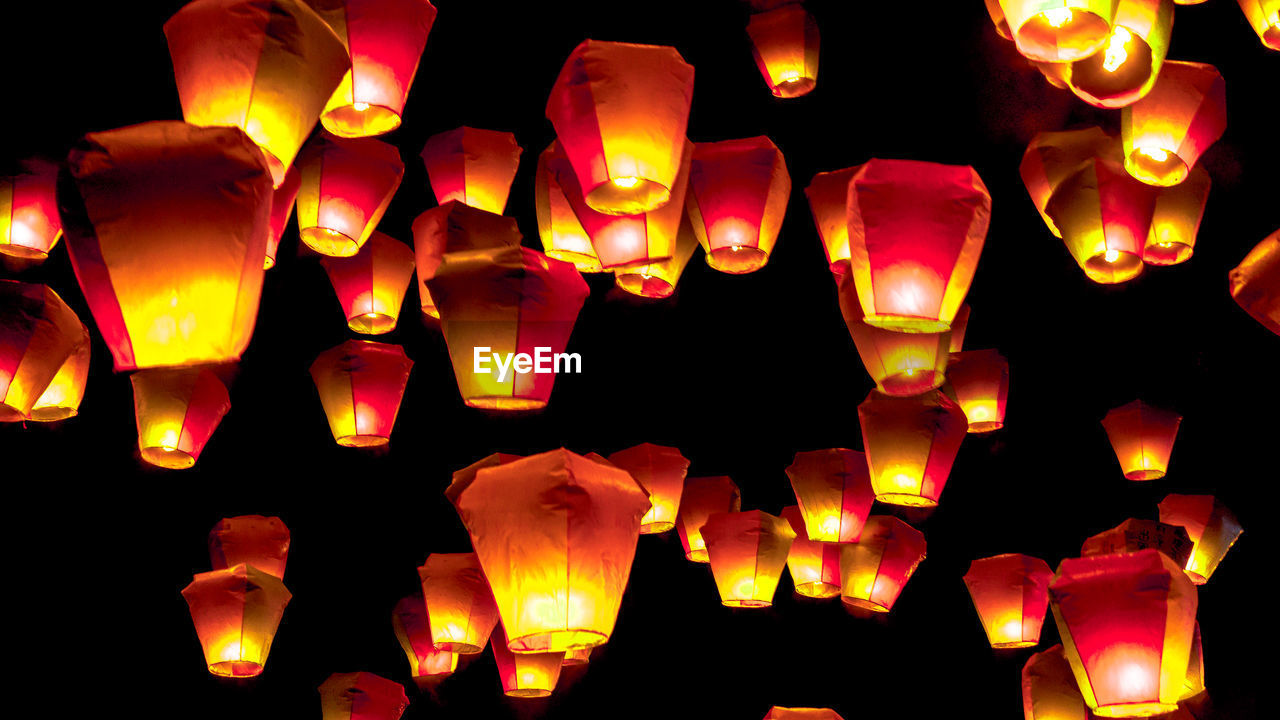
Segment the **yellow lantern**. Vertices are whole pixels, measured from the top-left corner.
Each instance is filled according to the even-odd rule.
[[[410,673],[420,690],[426,690],[440,680],[452,674],[457,669],[458,653],[435,649],[424,600],[421,596],[408,596],[398,602],[392,613],[393,630],[410,663]]]
[[[1091,127],[1086,129],[1055,132],[1041,132],[1034,137],[1025,152],[1020,167],[1020,174],[1026,188],[1043,220],[1054,235],[1061,238],[1062,233],[1046,210],[1051,197],[1062,182],[1077,172],[1082,163],[1094,157],[1106,157],[1117,163],[1121,161],[1120,144],[1117,138],[1109,135],[1099,128]]]
[[[1242,527],[1232,512],[1213,496],[1169,494],[1159,504],[1160,517],[1162,522],[1184,527],[1193,545],[1189,559],[1184,563],[1187,574],[1197,586],[1206,583],[1220,562],[1242,533]]]
[[[876,612],[889,612],[919,564],[926,557],[926,543],[923,534],[906,523],[891,516],[871,515],[858,542],[841,544],[841,596],[844,603],[853,607]]]
[[[230,407],[229,397],[225,385],[211,370],[198,368],[148,369],[132,375],[135,411],[141,456],[148,463],[168,469],[183,469],[192,467],[212,434]]]
[[[1280,50],[1280,0],[1237,0],[1245,16],[1265,46],[1273,50]]]
[[[419,295],[422,313],[438,319],[439,313],[426,282],[434,277],[446,253],[478,249],[520,246],[523,238],[514,219],[469,206],[459,201],[449,201],[418,216],[412,226]]]
[[[371,138],[339,139],[321,135],[307,145],[299,157],[301,184],[297,200],[297,213],[300,237],[308,247],[323,255],[346,257],[354,256],[369,238],[382,218],[399,186],[403,175],[404,165],[395,146]]]
[[[1151,226],[1143,251],[1143,261],[1152,265],[1174,265],[1185,261],[1192,256],[1211,187],[1210,175],[1203,166],[1197,165],[1190,173],[1187,180],[1175,186],[1161,189],[1156,196]]]
[[[963,578],[991,646],[996,649],[1030,647],[1038,644],[1049,601],[1048,586],[1053,574],[1047,563],[1041,559],[1020,554],[1006,554],[974,560]]]
[[[254,677],[262,672],[283,612],[292,597],[278,577],[248,565],[240,565],[195,575],[192,581],[181,593],[186,601],[211,674],[226,677]]]
[[[1225,82],[1215,66],[1202,63],[1170,61],[1164,65],[1154,86],[1145,97],[1123,109],[1121,117],[1122,138],[1125,168],[1134,178],[1149,185],[1172,186],[1184,181],[1203,153],[1221,137],[1227,125]]]
[[[572,263],[581,273],[592,273],[604,271],[590,238],[559,180],[574,172],[569,160],[558,140],[553,142],[539,156],[535,179],[535,206],[538,222],[540,238],[545,252],[549,257]]]
[[[870,481],[866,457],[862,452],[840,448],[827,449],[796,453],[793,462],[786,470],[804,519],[804,537],[813,542],[840,543],[857,542],[875,499]]]
[[[1143,253],[1150,230],[1156,196],[1155,189],[1134,180],[1116,163],[1103,156],[1088,159],[1059,184],[1046,206],[1046,211],[1060,231],[1068,250],[1089,279],[1102,284],[1110,284],[1128,281],[1144,271]]]
[[[710,514],[720,512],[738,512],[741,504],[739,487],[727,476],[695,477],[686,479],[677,517],[677,528],[687,559],[694,562],[709,563],[705,542],[700,531]]]
[[[1280,335],[1280,229],[1254,247],[1238,265],[1229,272],[1230,293],[1240,307],[1261,324],[1275,334]]]
[[[626,471],[649,493],[651,507],[641,520],[640,534],[664,533],[674,528],[689,462],[676,448],[645,443],[634,447],[616,452],[608,456],[608,462]]]
[[[830,270],[837,279],[849,271],[850,255],[846,205],[849,182],[862,166],[854,166],[838,170],[816,174],[805,191],[819,236],[823,244]]]
[[[1044,651],[1031,656],[1022,669],[1021,680],[1024,715],[1024,720],[1091,720],[1092,716],[1081,694],[1071,667],[1066,658],[1062,645],[1056,645]]]
[[[66,365],[74,359],[82,347],[87,348],[87,338],[83,324],[57,293],[47,286],[0,279],[0,422],[15,422],[27,419]]]
[[[351,673],[333,673],[318,688],[321,699],[322,720],[399,720],[408,704],[403,687],[398,683],[367,672]]]
[[[760,511],[729,512],[709,515],[701,530],[713,575],[723,604],[730,607],[760,608],[770,606],[796,534],[786,520]]]
[[[486,578],[474,553],[434,553],[427,556],[425,564],[418,569],[433,643],[436,649],[459,654],[475,654],[482,651],[498,621],[498,611]]]
[[[1004,15],[1019,51],[1030,60],[1061,63],[1076,61],[1090,56],[1104,47],[1110,35],[1118,4],[1117,0],[1000,0]]]
[[[952,353],[947,369],[948,395],[958,403],[968,419],[968,433],[987,433],[1003,427],[1006,409],[1009,380],[1009,362],[995,349],[957,352]]]
[[[522,150],[513,133],[464,127],[436,134],[427,139],[421,154],[433,192],[440,206],[454,200],[500,216],[505,210],[511,185],[517,172]]]
[[[1174,19],[1174,0],[1124,0],[1118,4],[1114,23],[1106,45],[1092,56],[1070,63],[1066,76],[1072,92],[1089,104],[1104,108],[1119,108],[1129,105],[1145,96],[1156,83],[1168,50]]]
[[[871,483],[879,501],[891,504],[930,508],[937,504],[957,453],[967,431],[968,421],[962,409],[938,390],[911,397],[891,397],[873,390],[858,408],[864,446],[870,471]]]
[[[414,252],[408,245],[382,233],[375,231],[356,255],[349,257],[322,256],[320,262],[325,269],[345,314],[348,327],[355,332],[365,334],[385,334],[395,329],[404,296],[412,277],[415,266]]]
[[[694,231],[705,252],[708,265],[719,271],[734,274],[752,273],[766,264],[777,241],[790,195],[791,182],[782,153],[768,137],[761,136],[719,142],[695,144],[686,196],[686,209]]]
[[[875,383],[877,390],[887,395],[900,396],[916,395],[941,386],[946,378],[951,336],[949,331],[924,333],[902,332],[880,328],[867,323],[856,290],[856,285],[851,275],[840,275],[838,295],[841,312],[864,367]]]
[[[806,523],[799,506],[786,506],[780,514],[787,521],[796,535],[789,549],[786,562],[796,593],[805,597],[822,598],[831,598],[839,595],[841,586],[840,570],[841,544],[834,542],[812,541],[806,535]]]
[[[800,4],[794,3],[751,15],[746,31],[751,39],[756,63],[772,94],[781,98],[793,98],[807,94],[815,87],[818,69],[820,37],[818,25],[811,14]]]
[[[64,362],[35,403],[27,419],[36,422],[49,422],[63,420],[77,415],[86,387],[91,357],[91,347],[88,329],[82,325],[82,342],[72,354]]]
[[[556,687],[566,655],[565,651],[549,652],[513,652],[509,645],[504,629],[500,626],[492,637],[492,648],[504,694],[511,697],[537,698],[550,696]]]
[[[1182,417],[1174,412],[1151,406],[1138,399],[1130,403],[1113,409],[1105,416],[1102,422],[1126,479],[1140,481],[1161,479],[1166,474],[1170,457]]]

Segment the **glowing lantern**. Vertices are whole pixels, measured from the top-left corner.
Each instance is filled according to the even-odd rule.
[[[1112,409],[1102,422],[1127,480],[1154,480],[1165,477],[1178,428],[1182,418],[1176,413],[1150,406],[1139,399],[1125,405]]]
[[[1003,427],[1006,408],[1009,380],[1009,363],[996,349],[959,352],[952,354],[947,370],[948,389],[951,396],[958,404],[968,419],[968,433],[987,433]]]
[[[889,612],[916,568],[926,555],[926,544],[923,534],[899,519],[889,516],[871,515],[858,542],[841,544],[841,601],[851,606],[875,612]]]
[[[535,205],[539,228],[539,234],[545,253],[550,257],[572,263],[582,273],[604,272],[590,239],[559,180],[573,174],[573,169],[558,141],[554,141],[539,156],[535,179]]]
[[[415,253],[408,245],[379,232],[374,232],[357,254],[351,257],[322,256],[320,261],[327,273],[347,319],[348,328],[358,333],[371,334],[385,334],[395,329],[402,302],[415,268]]]
[[[498,621],[498,611],[486,578],[474,553],[433,553],[427,557],[424,565],[418,569],[427,611],[432,641],[436,649],[459,654],[475,654],[482,651]]]
[[[687,211],[694,231],[705,252],[708,265],[719,271],[734,274],[752,273],[766,264],[777,240],[790,194],[791,182],[782,153],[768,137],[759,137],[695,144],[686,199]]]
[[[649,509],[648,493],[625,471],[561,449],[477,470],[471,479],[456,476],[448,494],[467,529],[494,596],[514,653],[558,652],[603,644],[612,632],[635,553],[641,519]]]
[[[562,667],[578,667],[588,664],[593,650],[593,648],[580,648],[568,650],[563,654]]]
[[[589,289],[574,267],[530,249],[514,246],[447,253],[427,286],[440,312],[442,327],[461,396],[469,407],[509,411],[538,409],[547,405],[559,368],[571,369],[573,356],[563,354]]]
[[[64,362],[32,407],[27,420],[38,422],[49,422],[63,420],[77,415],[79,406],[83,399],[88,377],[91,358],[91,347],[88,329],[82,325],[82,341],[68,358]]]
[[[1187,532],[1183,527],[1144,519],[1129,518],[1116,527],[1090,537],[1082,544],[1081,557],[1110,554],[1121,552],[1134,552],[1145,549],[1156,549],[1168,556],[1181,566],[1185,566],[1190,557],[1193,544]]]
[[[12,422],[25,420],[65,365],[86,343],[83,325],[76,315],[52,289],[47,286],[0,279],[0,421]]]
[[[459,656],[453,652],[435,649],[424,599],[419,596],[409,596],[399,601],[393,610],[392,617],[393,628],[397,638],[409,661],[411,674],[417,686],[424,690],[456,670]]]
[[[708,563],[709,559],[701,529],[710,515],[716,513],[734,513],[740,510],[741,503],[739,487],[727,476],[686,478],[677,519],[677,528],[687,559],[694,562]]]
[[[641,520],[640,534],[652,534],[665,532],[674,529],[689,462],[676,448],[645,443],[634,447],[616,452],[608,456],[608,461],[629,473],[649,494],[651,507]]]
[[[1204,152],[1222,136],[1227,124],[1225,83],[1217,68],[1209,64],[1169,61],[1164,65],[1154,86],[1145,97],[1123,109],[1121,119],[1125,169],[1135,178],[1150,185],[1171,186],[1182,182]]]
[[[1125,282],[1140,274],[1144,268],[1142,256],[1150,230],[1157,194],[1154,189],[1132,179],[1120,165],[1102,157],[1086,160],[1075,172],[1060,183],[1047,204],[1046,211],[1060,231],[1068,250],[1089,279],[1102,284]]]
[[[311,367],[311,372],[336,443],[348,447],[369,447],[387,445],[391,434],[413,363],[399,346],[360,340],[350,340],[319,355]]]
[[[1184,679],[1184,685],[1182,694],[1179,698],[1180,702],[1197,697],[1206,691],[1204,672],[1204,663],[1203,648],[1200,627],[1197,620],[1194,629],[1187,673]]]
[[[401,684],[367,672],[333,673],[319,687],[323,720],[399,720],[408,705],[408,699]]]
[[[275,266],[279,245],[289,220],[292,214],[301,184],[301,174],[295,166],[291,166],[285,176],[284,180],[274,191],[272,201],[268,238],[264,269],[270,269]]]
[[[1013,40],[1013,36],[1008,23],[1005,18],[1003,8],[1001,7],[1000,0],[985,0],[986,7],[992,22],[999,36],[1007,40]]]
[[[1156,196],[1151,226],[1143,251],[1143,261],[1152,265],[1171,265],[1183,262],[1192,256],[1197,236],[1211,187],[1210,175],[1202,166],[1196,166],[1185,181],[1176,186],[1163,189]]]
[[[1280,336],[1280,231],[1277,231],[1255,246],[1237,266],[1229,272],[1230,293],[1240,307],[1266,328]]]
[[[773,706],[763,720],[845,720],[833,710],[826,708],[793,708]]]
[[[131,375],[140,452],[144,461],[166,469],[186,469],[194,465],[205,445],[230,407],[229,397],[225,385],[211,370],[196,368],[152,369]]]
[[[427,286],[427,280],[433,278],[446,253],[483,249],[520,246],[522,237],[514,219],[473,208],[458,201],[450,201],[417,216],[412,227],[421,311],[432,317],[439,318],[439,312]]]
[[[801,535],[812,542],[857,542],[875,498],[870,482],[866,458],[862,452],[840,448],[828,449],[796,453],[793,462],[786,470],[803,516],[805,529]]]
[[[279,186],[298,152],[316,124],[327,101],[350,66],[350,58],[343,44],[321,17],[303,0],[194,0],[177,12],[164,26],[185,121],[198,126],[229,126],[241,128],[265,152],[274,183]]]
[[[1198,585],[1206,583],[1222,559],[1242,533],[1242,527],[1231,511],[1213,496],[1169,494],[1159,503],[1160,522],[1183,526],[1193,544],[1189,559],[1185,562],[1185,568],[1192,581]]]
[[[1065,651],[1083,698],[1095,715],[1102,717],[1128,717],[1158,714],[1175,710],[1183,689],[1191,646],[1197,606],[1197,589],[1173,561],[1155,549],[1063,560],[1050,587],[1052,608]]]
[[[1174,0],[1124,0],[1118,4],[1111,33],[1104,47],[1092,55],[1071,63],[1066,76],[1071,90],[1086,103],[1104,108],[1119,108],[1129,105],[1145,96],[1155,84],[1168,51],[1174,18]]]
[[[1038,644],[1043,623],[1048,606],[1048,586],[1053,573],[1048,564],[1041,559],[1020,554],[1005,554],[974,560],[963,578],[991,646],[996,649],[1030,647]]]
[[[722,604],[731,607],[768,607],[772,605],[774,595],[796,533],[787,520],[759,511],[712,513],[700,529]]]
[[[937,390],[911,397],[891,397],[873,390],[858,408],[864,446],[870,471],[871,483],[880,502],[928,508],[937,504],[968,426],[965,413],[957,404]]]
[[[1046,211],[1049,201],[1060,184],[1077,171],[1083,162],[1095,157],[1106,157],[1120,163],[1120,145],[1117,139],[1096,127],[1058,132],[1041,132],[1034,137],[1025,152],[1020,167],[1020,173],[1026,188],[1047,226],[1055,236],[1061,238],[1063,234]]]
[[[950,332],[924,333],[906,333],[883,329],[865,322],[853,279],[847,274],[839,277],[839,301],[841,312],[865,368],[879,391],[889,395],[904,396],[920,394],[941,386],[945,380],[951,340]]]
[[[1004,15],[1018,49],[1026,57],[1035,61],[1062,63],[1076,61],[1090,56],[1104,47],[1110,35],[1118,4],[1117,0],[1000,0]]]
[[[789,549],[786,562],[796,592],[802,596],[818,598],[831,598],[839,595],[841,586],[840,569],[841,545],[835,542],[812,541],[806,535],[806,523],[799,506],[786,506],[780,514],[790,525],[796,536]]]
[[[1031,656],[1024,666],[1021,674],[1024,720],[1091,720],[1091,715],[1077,684],[1071,666],[1066,659],[1062,645],[1055,645],[1049,649]]]
[[[513,133],[464,127],[436,134],[427,139],[421,154],[431,186],[439,205],[454,201],[499,215],[505,210],[511,185],[517,172],[522,150]]]
[[[40,261],[45,259],[62,235],[62,224],[58,214],[55,194],[58,169],[57,164],[37,159],[22,162],[17,174],[7,177],[0,177],[0,254]]]
[[[212,569],[217,570],[245,564],[282,580],[285,571],[290,543],[290,531],[278,517],[266,517],[258,515],[247,515],[220,519],[209,532],[208,541]]]
[[[694,70],[673,47],[597,41],[588,39],[576,47],[564,64],[547,100],[546,112],[576,174],[587,205],[599,212],[614,214],[638,214],[658,208],[669,202],[680,167],[693,91]]]
[[[319,136],[302,151],[298,161],[301,173],[301,187],[297,202],[300,237],[310,248],[323,255],[345,257],[354,256],[371,235],[385,212],[401,182],[404,166],[396,147],[371,138],[341,139]]]
[[[967,326],[970,314],[970,307],[966,304],[962,304],[953,321],[950,336],[951,339],[949,349],[950,354],[960,352],[963,348],[964,339],[967,331]]]
[[[251,566],[240,564],[228,568],[197,574],[181,593],[188,604],[195,629],[201,643],[209,672],[214,675],[228,677],[252,677],[260,674],[267,660],[271,645],[283,613],[292,596],[277,577]]]
[[[759,69],[774,97],[793,98],[807,94],[815,87],[818,69],[820,37],[818,25],[812,16],[800,4],[787,4],[772,10],[752,15],[747,26],[747,32],[753,44],[753,54]]]
[[[500,627],[493,636],[492,647],[495,661],[505,696],[531,698],[546,697],[552,694],[559,679],[561,668],[567,655],[564,651],[552,652],[517,653],[510,648],[504,630]]]
[[[862,166],[854,166],[848,168],[816,174],[805,191],[819,236],[823,244],[830,270],[838,278],[848,272],[850,265],[850,255],[846,205],[849,182]]]
[[[615,274],[617,286],[627,292],[649,298],[665,298],[672,294],[681,275],[699,244],[686,213],[680,221],[675,237],[675,243],[672,256],[664,260],[660,260],[617,268]]]
[[[1237,0],[1245,16],[1265,46],[1273,50],[1280,50],[1280,0]]]

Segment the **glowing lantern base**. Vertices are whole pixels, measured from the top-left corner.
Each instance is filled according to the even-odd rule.
[[[141,456],[147,463],[168,469],[186,469],[194,465],[206,443],[230,407],[229,397],[225,385],[211,370],[197,368],[139,370],[131,376]]]

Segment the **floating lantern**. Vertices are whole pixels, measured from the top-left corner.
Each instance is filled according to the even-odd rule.
[[[317,356],[310,370],[336,442],[344,447],[370,447],[388,444],[413,363],[399,346],[361,340],[349,340]]]
[[[616,452],[608,456],[609,462],[626,471],[648,492],[651,506],[648,512],[641,519],[640,534],[664,533],[674,528],[689,462],[677,448],[645,443],[634,447]]]
[[[0,254],[38,261],[43,261],[62,236],[62,223],[57,211],[56,194],[58,166],[54,163],[38,159],[31,159],[21,162],[18,172],[12,176],[0,177]]]
[[[1121,119],[1123,149],[1126,169],[1133,177],[1149,185],[1169,186],[1181,183],[1205,151],[1221,137],[1227,125],[1225,83],[1217,68],[1209,64],[1175,61],[1169,61],[1164,65],[1154,86],[1145,97],[1123,109]]]
[[[617,286],[627,292],[649,298],[663,298],[671,296],[680,277],[699,244],[688,216],[684,213],[678,227],[672,256],[668,259],[616,268],[615,273]]]
[[[167,469],[186,469],[194,465],[205,445],[230,407],[227,389],[218,376],[208,369],[192,368],[141,370],[131,376],[140,452],[146,462]]]
[[[1153,188],[1133,180],[1120,165],[1102,157],[1096,157],[1082,163],[1075,173],[1061,181],[1046,206],[1046,211],[1060,231],[1068,250],[1089,279],[1102,284],[1121,283],[1136,277],[1144,268],[1142,256],[1150,230],[1157,194]]]
[[[408,699],[401,684],[367,672],[333,673],[318,687],[321,698],[322,720],[399,720],[408,705]]]
[[[668,203],[680,168],[693,90],[694,70],[673,47],[597,41],[588,39],[576,47],[557,76],[545,111],[575,171],[587,205],[599,212],[613,214],[638,214],[658,208]]]
[[[300,237],[310,248],[323,255],[345,257],[354,256],[371,235],[384,214],[401,182],[404,166],[396,147],[374,139],[338,139],[319,136],[303,150],[299,157],[301,187],[297,202]]]
[[[1180,703],[1198,696],[1206,691],[1204,672],[1204,662],[1203,649],[1200,626],[1197,620],[1194,627],[1190,656],[1182,694],[1179,699]]]
[[[589,663],[590,657],[594,648],[579,648],[569,650],[564,653],[562,663],[562,667],[578,667],[583,666]]]
[[[850,255],[846,205],[849,182],[862,166],[854,166],[848,168],[816,174],[805,191],[819,236],[824,248],[831,272],[839,278],[849,271]]]
[[[446,253],[483,249],[520,246],[523,238],[514,219],[471,207],[458,201],[449,201],[416,217],[412,227],[421,311],[432,317],[439,318],[439,312],[426,284],[435,274]]]
[[[277,517],[266,517],[258,515],[244,515],[219,520],[209,532],[208,543],[212,569],[217,570],[245,564],[282,580],[285,571],[290,543],[290,533],[286,525]]]
[[[198,126],[229,126],[241,128],[266,154],[274,184],[281,184],[297,153],[316,124],[327,101],[350,67],[350,58],[342,42],[324,20],[304,0],[196,0],[183,6],[164,26],[185,121]]]
[[[1229,274],[1230,293],[1242,309],[1273,333],[1280,335],[1280,229],[1253,248],[1246,256]]]
[[[459,654],[475,654],[482,651],[498,621],[498,612],[493,596],[475,553],[433,553],[427,557],[424,565],[418,569],[433,643],[436,649]]]
[[[771,606],[782,571],[786,564],[790,548],[796,535],[787,520],[759,511],[712,513],[700,529],[722,603],[727,606],[754,608]]]
[[[458,656],[455,652],[435,649],[424,599],[420,596],[408,596],[397,602],[392,614],[393,629],[410,665],[410,673],[420,690],[426,690],[440,680],[452,674],[457,668]]]
[[[968,433],[984,433],[1003,428],[1009,383],[1009,368],[1007,359],[995,349],[958,352],[952,354],[947,368],[948,391],[950,396],[956,401],[968,419]]]
[[[1021,554],[1005,554],[974,560],[963,578],[991,646],[997,649],[1031,647],[1038,644],[1049,601],[1047,588],[1054,573],[1044,560]]]
[[[1166,474],[1177,431],[1182,418],[1177,413],[1153,407],[1138,399],[1125,405],[1112,409],[1102,422],[1127,480],[1153,480],[1162,478]]]
[[[1050,587],[1052,606],[1066,656],[1087,705],[1098,717],[1127,717],[1151,715],[1175,711],[1184,685],[1197,609],[1197,590],[1178,565],[1155,549],[1063,560]]]
[[[1114,528],[1090,537],[1083,543],[1080,555],[1084,557],[1122,552],[1135,552],[1145,549],[1156,549],[1168,556],[1181,566],[1186,566],[1194,545],[1184,527],[1148,520],[1129,518]]]
[[[1007,40],[1013,40],[1013,36],[1008,23],[1005,18],[1003,9],[1001,6],[1001,0],[985,0],[986,7],[992,22],[999,36]]]
[[[1066,63],[1086,58],[1105,47],[1110,35],[1118,4],[1116,0],[1000,0],[1004,17],[1019,51],[1029,59],[1042,62]]]
[[[509,647],[504,630],[500,627],[493,636],[492,647],[495,661],[505,696],[528,698],[546,697],[552,694],[558,682],[562,665],[566,656],[565,651],[551,652],[517,653]]]
[[[1094,157],[1106,157],[1118,163],[1121,159],[1120,144],[1117,138],[1109,135],[1096,126],[1084,129],[1056,132],[1041,132],[1034,137],[1025,152],[1020,167],[1020,173],[1026,188],[1047,226],[1055,236],[1061,238],[1063,234],[1046,211],[1050,199],[1060,184],[1079,170],[1082,163]]]
[[[1193,545],[1189,558],[1184,565],[1188,575],[1196,585],[1201,585],[1207,582],[1222,559],[1243,532],[1238,520],[1228,508],[1211,495],[1191,495],[1169,494],[1159,503],[1159,511],[1161,522],[1184,527]]]
[[[50,385],[55,381],[61,370],[87,343],[83,324],[57,293],[47,286],[10,280],[0,280],[0,422],[17,422],[28,418]]]
[[[362,334],[385,334],[395,329],[402,302],[415,268],[415,252],[407,245],[376,230],[355,256],[347,257],[322,256],[320,260],[328,275],[343,309],[349,329]]]
[[[82,341],[65,361],[32,407],[27,420],[37,422],[50,422],[63,420],[77,415],[86,387],[91,358],[91,346],[88,328],[81,324]]]
[[[1211,179],[1204,167],[1197,165],[1190,173],[1187,180],[1176,186],[1163,189],[1157,193],[1150,230],[1143,251],[1143,261],[1152,265],[1171,265],[1183,262],[1192,256],[1211,187]]]
[[[1120,108],[1131,104],[1145,96],[1156,82],[1168,51],[1174,20],[1174,0],[1124,0],[1117,5],[1114,25],[1104,47],[1092,55],[1071,63],[1066,76],[1072,92],[1089,104],[1104,108]]]
[[[292,596],[277,577],[251,566],[240,564],[228,568],[197,574],[181,593],[186,601],[211,674],[226,677],[252,677],[261,674],[282,615]]]
[[[871,485],[865,456],[862,452],[840,448],[795,453],[794,461],[786,470],[803,516],[805,529],[801,536],[811,541],[834,543],[857,542],[875,498]]]
[[[949,353],[955,353],[960,352],[963,348],[964,340],[967,330],[967,325],[970,314],[970,307],[966,304],[962,304],[952,323],[952,328],[950,334],[950,339]]]
[[[799,506],[786,506],[780,514],[790,525],[796,536],[790,546],[786,560],[786,564],[796,592],[802,596],[818,598],[829,598],[839,596],[841,587],[840,568],[841,546],[838,542],[811,541],[806,535],[806,523]]]
[[[739,487],[727,476],[695,477],[686,479],[677,517],[677,528],[687,559],[694,562],[707,563],[709,559],[701,529],[711,514],[723,512],[732,513],[740,511],[741,501]]]
[[[754,58],[761,73],[774,97],[793,98],[807,94],[816,86],[819,58],[820,35],[818,26],[812,15],[799,4],[787,4],[775,9],[751,15],[746,31],[752,40]]]
[[[301,185],[301,175],[296,166],[291,166],[285,176],[284,180],[274,191],[272,201],[268,238],[264,269],[270,269],[275,266],[279,245],[289,220],[292,214]]]
[[[763,720],[845,720],[833,710],[826,708],[793,708],[773,706]]]
[[[883,329],[869,324],[865,320],[853,279],[847,274],[839,277],[839,301],[841,312],[865,368],[881,393],[897,396],[917,395],[941,386],[945,380],[951,342],[950,333],[946,331],[933,333],[909,333]]]
[[[708,265],[719,271],[734,274],[752,273],[766,264],[776,242],[782,224],[791,190],[791,182],[782,153],[768,137],[759,137],[695,144],[686,199],[687,211],[694,231],[705,252]]]
[[[910,397],[892,397],[873,390],[858,408],[864,447],[877,500],[891,504],[921,507],[936,506],[968,426],[966,415],[956,403],[937,390]]]
[[[464,127],[432,135],[426,142],[421,154],[432,189],[440,206],[454,200],[500,216],[505,210],[511,185],[517,172],[522,150],[513,133]]]
[[[871,515],[868,520],[859,541],[841,545],[841,598],[844,603],[853,607],[876,612],[889,612],[915,570],[926,555],[926,544],[923,534],[902,521],[890,516]]]
[[[1090,720],[1092,716],[1081,694],[1071,667],[1066,658],[1062,645],[1055,645],[1049,649],[1031,656],[1024,666],[1021,675],[1024,716],[1025,720]]]
[[[574,171],[558,141],[554,141],[539,157],[535,179],[535,207],[538,220],[540,238],[545,252],[548,256],[574,264],[579,271],[585,273],[604,272],[590,238],[568,198],[565,190],[560,184],[560,179],[572,175]]]
[[[1280,50],[1280,0],[1237,0],[1245,16],[1265,46],[1273,50]]]

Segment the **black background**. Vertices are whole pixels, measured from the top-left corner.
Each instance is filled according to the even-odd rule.
[[[26,670],[11,678],[10,693],[31,696],[30,678],[58,689],[38,696],[44,707],[156,717],[265,718],[318,717],[317,687],[331,671],[369,670],[405,683],[412,699],[406,718],[762,717],[771,705],[830,706],[848,717],[1020,716],[1019,669],[1031,651],[992,652],[960,579],[973,558],[1006,552],[1036,554],[1055,566],[1087,537],[1130,516],[1153,517],[1166,492],[1213,492],[1237,513],[1247,531],[1200,595],[1209,689],[1220,717],[1253,718],[1271,683],[1262,662],[1275,638],[1267,577],[1273,575],[1270,487],[1275,483],[1280,340],[1245,315],[1227,294],[1226,272],[1280,223],[1276,102],[1280,54],[1265,50],[1233,1],[1179,8],[1170,58],[1214,62],[1227,80],[1230,127],[1204,159],[1215,184],[1193,260],[1112,287],[1091,283],[1042,224],[1017,175],[1020,156],[1034,132],[1098,123],[1116,129],[1120,112],[1098,111],[1051,87],[994,33],[981,2],[809,2],[823,39],[818,87],[806,98],[782,101],[768,94],[751,58],[744,6],[734,0],[526,3],[443,0],[400,129],[390,136],[407,162],[404,182],[379,229],[408,242],[412,218],[434,204],[418,155],[427,136],[462,124],[514,131],[525,151],[508,210],[537,247],[532,197],[536,156],[554,136],[542,109],[563,58],[585,37],[674,45],[697,70],[689,137],[704,141],[768,134],[783,151],[794,183],[789,211],[771,263],[754,275],[724,276],[694,257],[673,299],[647,302],[614,291],[609,276],[596,277],[568,350],[584,356],[584,374],[561,377],[545,412],[506,418],[463,407],[439,332],[420,320],[413,287],[394,335],[416,362],[389,451],[369,453],[335,446],[307,370],[315,355],[347,337],[342,314],[318,262],[297,256],[293,225],[266,280],[257,330],[231,394],[233,407],[192,471],[157,471],[138,460],[129,380],[111,372],[109,355],[95,329],[94,365],[80,417],[59,424],[0,427],[8,524],[9,657]],[[965,440],[940,506],[930,518],[911,517],[928,537],[929,555],[887,619],[854,618],[836,603],[799,600],[784,579],[772,610],[722,608],[707,567],[684,561],[676,535],[642,538],[615,634],[585,670],[568,670],[550,701],[504,700],[488,651],[469,662],[432,697],[416,694],[389,622],[394,603],[417,588],[416,568],[430,551],[466,551],[466,534],[442,494],[451,471],[495,450],[527,455],[557,447],[606,453],[646,441],[678,446],[692,460],[691,475],[730,474],[743,489],[744,507],[774,512],[794,501],[783,470],[797,450],[861,445],[855,409],[871,387],[846,331],[802,190],[814,173],[858,164],[874,155],[974,165],[992,192],[994,220],[973,286],[967,348],[998,347],[1011,361],[1012,387],[1005,430]],[[32,3],[25,19],[8,18],[4,159],[38,152],[60,157],[80,133],[181,116],[161,26],[181,2]],[[294,533],[286,582],[293,594],[263,676],[238,683],[208,676],[180,589],[208,565],[205,534],[218,518],[247,512],[281,516]],[[1138,397],[1185,415],[1168,477],[1151,484],[1124,481],[1099,421],[1107,410]],[[62,244],[44,265],[19,276],[51,285],[90,323]],[[1050,618],[1041,648],[1057,641]]]

